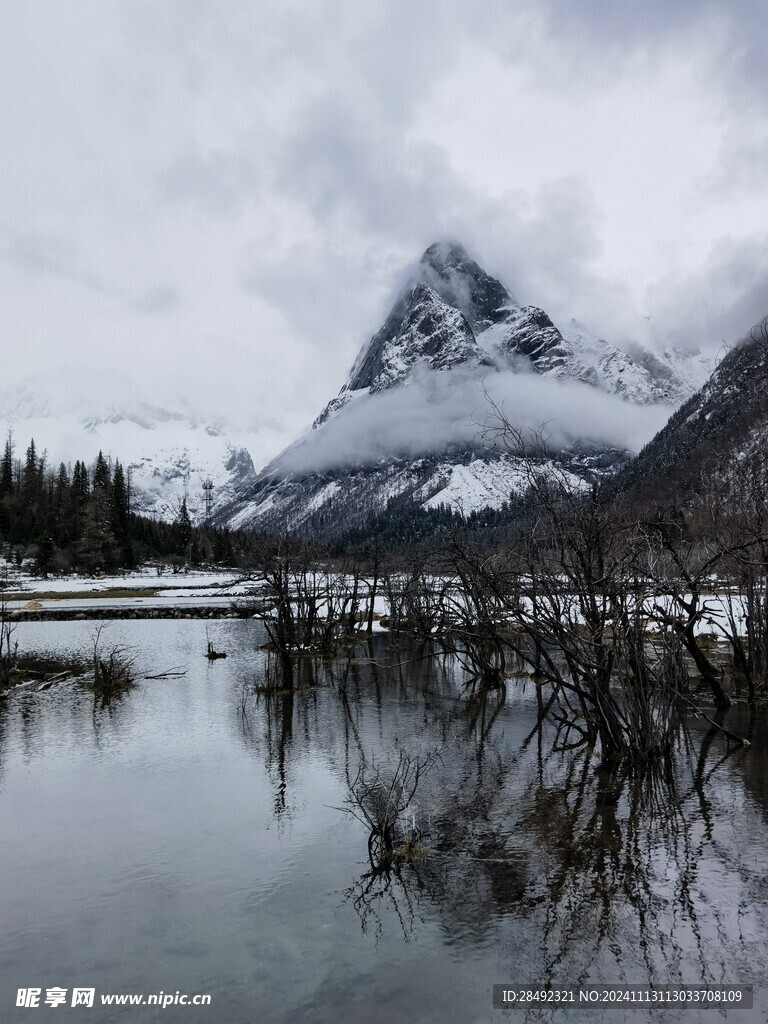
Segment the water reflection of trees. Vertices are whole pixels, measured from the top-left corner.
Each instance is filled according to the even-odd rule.
[[[442,751],[440,765],[419,779],[413,798],[417,838],[412,855],[392,856],[393,842],[383,855],[370,826],[360,835],[362,871],[340,895],[358,916],[364,930],[379,936],[391,924],[408,939],[426,916],[437,920],[451,945],[497,942],[501,936],[523,933],[536,937],[535,948],[525,949],[540,978],[557,982],[601,976],[659,979],[717,979],[727,968],[721,948],[724,935],[739,945],[730,900],[736,901],[741,921],[760,911],[748,903],[760,887],[743,854],[738,836],[724,828],[724,794],[744,788],[732,765],[745,757],[713,726],[693,736],[682,729],[678,746],[666,759],[617,772],[603,769],[589,750],[561,751],[557,726],[538,714],[535,698],[513,708],[522,687],[464,690],[452,659],[427,658],[416,647],[392,653],[380,639],[367,659],[360,657],[316,671],[314,688],[261,700],[250,724],[275,789],[274,812],[279,818],[290,805],[291,761],[302,753],[323,754],[330,770],[345,781],[353,799],[362,766],[395,767],[404,754],[415,758]],[[710,885],[720,886],[721,896],[710,899]]]
[[[379,905],[386,905],[397,917],[406,942],[412,934],[422,884],[418,874],[418,865],[427,855],[427,848],[421,843],[424,836],[424,819],[414,802],[422,780],[440,761],[440,751],[436,749],[421,755],[412,755],[401,748],[391,763],[385,767],[361,755],[352,776],[350,761],[346,762],[348,795],[343,808],[361,824],[368,836],[367,847],[369,869],[343,894],[344,900],[351,903],[359,917],[364,932],[368,931],[370,921],[375,922],[375,932],[379,936],[382,926]]]
[[[263,756],[266,771],[273,788],[273,810],[278,822],[290,813],[289,791],[292,754],[296,735],[300,751],[312,745],[319,732],[316,716],[319,708],[319,688],[323,680],[323,666],[313,659],[301,659],[297,664],[293,680],[298,685],[284,688],[273,685],[261,686],[258,680],[250,679],[241,682],[237,707],[239,724],[242,737]],[[269,675],[272,669],[268,658],[264,664],[264,677],[273,682]]]

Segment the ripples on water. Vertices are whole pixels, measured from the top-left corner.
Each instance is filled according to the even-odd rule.
[[[207,625],[211,641],[230,656],[214,663],[205,661],[206,623],[167,620],[114,622],[109,640],[134,646],[145,674],[182,666],[183,678],[146,681],[109,708],[94,707],[93,696],[80,684],[16,696],[0,706],[0,810],[4,827],[0,855],[0,1020],[25,1020],[31,1011],[13,1008],[18,986],[92,986],[103,992],[211,992],[212,1008],[162,1010],[163,1020],[233,1021],[492,1021],[491,988],[494,983],[667,982],[754,983],[756,1010],[730,1012],[736,1021],[765,1020],[768,971],[765,863],[767,746],[764,720],[729,722],[753,733],[753,747],[729,755],[722,737],[695,724],[670,774],[618,779],[602,772],[582,753],[553,753],[550,730],[536,731],[536,702],[530,681],[482,696],[468,694],[457,666],[434,661],[412,647],[392,652],[384,635],[345,671],[303,664],[297,693],[258,699],[250,687],[263,676],[260,624],[236,619]],[[442,759],[420,782],[414,805],[426,855],[388,871],[371,871],[365,829],[346,810],[349,784],[361,759],[386,766],[403,750],[414,756],[437,749]],[[22,647],[79,651],[89,646],[89,623],[29,623],[18,629]],[[158,1010],[56,1010],[91,1021],[156,1019]],[[595,1021],[595,1010],[567,1015]],[[629,1021],[653,1016],[635,1011]]]

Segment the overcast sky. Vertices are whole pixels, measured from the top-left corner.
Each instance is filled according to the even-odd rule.
[[[149,396],[180,387],[194,404],[221,415],[277,419],[291,429],[310,422],[340,386],[361,344],[377,328],[406,265],[435,239],[457,238],[522,301],[543,305],[555,318],[575,316],[614,341],[640,336],[717,348],[768,310],[768,61],[768,4],[760,0],[294,0],[123,0],[0,0],[0,328],[3,382],[66,362],[87,365],[88,380],[106,370],[150,377]]]

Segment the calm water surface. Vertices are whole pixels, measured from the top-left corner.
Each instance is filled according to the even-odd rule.
[[[386,635],[376,637],[372,665],[363,647],[360,662],[288,697],[257,700],[249,687],[263,672],[262,625],[241,619],[207,624],[211,640],[230,657],[210,664],[205,658],[206,622],[165,620],[115,622],[104,637],[135,648],[140,676],[180,666],[182,678],[146,680],[112,707],[101,708],[81,684],[15,696],[0,705],[0,1021],[35,1020],[51,1011],[15,1008],[18,987],[94,987],[98,993],[211,993],[210,1008],[56,1007],[57,1018],[103,1021],[298,1022],[494,1021],[490,990],[494,983],[705,982],[755,984],[755,1010],[728,1013],[734,1021],[768,1020],[768,886],[766,882],[768,746],[764,721],[731,721],[753,731],[753,748],[727,757],[724,741],[697,724],[673,780],[618,781],[601,775],[582,755],[552,752],[552,732],[537,734],[535,694],[521,684],[484,700],[466,696],[457,667],[436,665],[415,648],[392,653]],[[442,759],[420,782],[415,809],[427,854],[416,866],[372,876],[365,828],[343,809],[360,759],[388,767],[402,749],[415,755],[439,749]],[[81,651],[89,647],[92,622],[22,624],[17,634],[22,648]],[[514,1012],[518,1020],[598,1020],[596,1011]],[[673,1012],[611,1011],[607,1020],[675,1019]],[[684,1021],[723,1017],[690,1010]]]

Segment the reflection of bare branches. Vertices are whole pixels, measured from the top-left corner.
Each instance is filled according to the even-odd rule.
[[[266,733],[267,753],[266,768],[270,776],[276,774],[276,788],[274,802],[274,811],[278,820],[287,810],[287,761],[293,733],[294,701],[294,694],[291,688],[279,694],[266,695],[264,698],[266,710]]]
[[[405,941],[409,941],[413,934],[416,918],[416,911],[423,887],[414,866],[391,862],[386,865],[373,866],[342,894],[344,902],[349,902],[359,917],[363,932],[367,933],[372,923],[377,941],[382,933],[382,907],[388,907],[398,919]]]
[[[264,752],[264,765],[268,776],[275,786],[275,792],[273,805],[275,817],[279,821],[288,813],[288,772],[297,698],[292,689],[276,690],[264,690],[256,687],[252,680],[243,679],[236,701],[236,712],[242,738],[248,747],[252,746]]]
[[[252,684],[247,681],[242,680],[239,701],[237,710],[241,725],[244,735],[252,735],[252,729],[250,715],[250,709],[251,697],[254,691]]]
[[[506,685],[502,682],[498,688],[490,691],[486,687],[470,694],[466,703],[469,733],[476,732],[478,743],[482,748],[488,739],[495,722],[506,703]]]
[[[761,883],[723,826],[722,789],[711,776],[737,777],[721,731],[682,730],[673,753],[636,764],[627,759],[606,769],[599,764],[599,748],[562,751],[569,734],[574,743],[583,719],[567,717],[568,701],[581,713],[569,690],[565,700],[551,698],[552,683],[543,678],[508,680],[505,688],[463,688],[464,675],[453,656],[434,658],[432,640],[420,647],[403,635],[400,651],[391,652],[386,637],[373,638],[374,659],[339,656],[330,663],[298,657],[295,664],[324,684],[269,694],[247,699],[241,717],[244,737],[258,747],[273,786],[275,818],[284,822],[293,804],[294,755],[304,773],[304,750],[325,758],[332,788],[346,774],[345,811],[364,826],[352,832],[366,853],[355,874],[337,885],[369,935],[392,931],[406,940],[418,935],[422,916],[436,922],[452,943],[475,943],[520,936],[535,938],[529,955],[539,977],[556,981],[635,973],[624,981],[726,977],[733,965],[740,926],[748,940]],[[443,752],[439,771],[427,772],[429,759],[428,750]],[[713,897],[707,886],[722,879],[723,893]],[[735,730],[736,708],[725,721]],[[727,903],[735,889],[738,906]]]
[[[441,759],[440,751],[436,749],[424,755],[416,755],[400,750],[394,767],[384,767],[362,757],[353,773],[347,764],[348,797],[342,809],[361,823],[368,833],[367,850],[370,869],[353,885],[343,893],[344,900],[350,902],[358,915],[364,932],[374,920],[377,939],[382,930],[380,907],[386,905],[393,911],[399,922],[406,942],[412,934],[415,916],[414,881],[418,889],[423,888],[415,868],[427,853],[421,844],[424,832],[414,800],[422,777]]]
[[[672,760],[621,773],[592,769],[590,753],[573,756],[561,784],[537,789],[520,823],[542,858],[541,890],[547,960],[544,977],[555,982],[566,964],[572,972],[575,958],[582,966],[579,978],[586,978],[593,965],[608,952],[615,958],[615,967],[621,972],[624,955],[615,940],[627,926],[627,912],[633,915],[638,954],[643,958],[649,979],[677,970],[691,952],[695,952],[701,979],[717,977],[702,918],[698,873],[706,844],[710,841],[711,816],[702,784],[722,764],[722,760],[706,773],[705,757],[696,765],[691,789],[701,800],[700,813],[688,813],[684,807],[690,794],[680,795],[676,780],[681,767]],[[656,869],[662,857],[673,874],[660,878]],[[718,907],[710,908],[717,929],[721,927]],[[681,936],[685,933],[694,941],[693,951]],[[675,926],[670,929],[668,913],[672,912]]]

